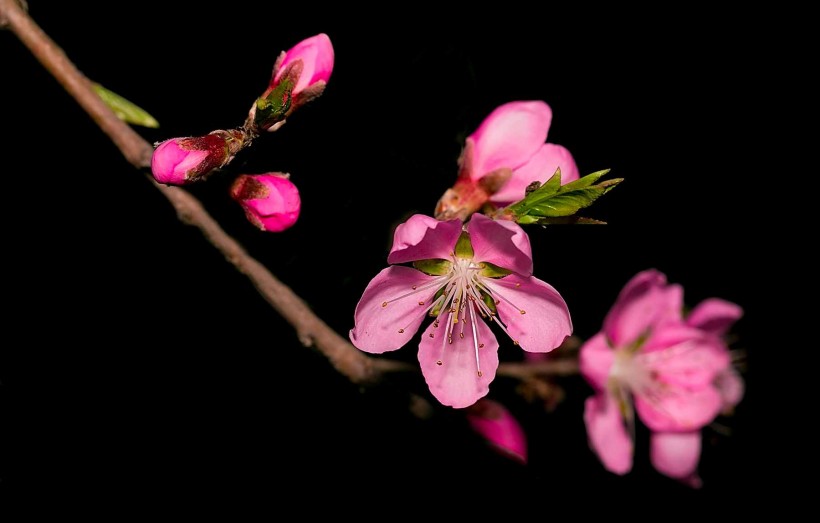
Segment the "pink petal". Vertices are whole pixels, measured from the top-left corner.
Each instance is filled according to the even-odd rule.
[[[388,263],[395,264],[426,259],[451,259],[457,241],[462,231],[462,223],[458,220],[452,220],[443,222],[428,216],[415,214],[395,229],[393,245],[388,258]]]
[[[696,306],[691,312],[686,319],[687,324],[691,325],[712,334],[720,336],[724,335],[729,329],[743,314],[743,309],[739,306],[733,303],[717,298],[711,298],[703,301]]]
[[[585,404],[584,419],[590,446],[597,455],[607,470],[616,474],[623,475],[631,470],[633,459],[633,443],[626,431],[616,400],[608,394],[600,394],[587,398]]]
[[[162,142],[153,152],[151,168],[154,178],[160,183],[175,185],[183,185],[190,181],[187,176],[189,172],[198,168],[210,153],[206,150],[199,150],[183,149],[176,138]]]
[[[562,146],[545,142],[528,162],[514,171],[512,176],[503,186],[500,190],[490,197],[490,201],[499,206],[504,206],[524,198],[525,190],[530,183],[537,181],[544,183],[554,175],[556,169],[560,167],[562,184],[571,182],[579,178],[579,171],[574,159],[568,150]]]
[[[604,321],[604,331],[615,347],[622,347],[634,342],[657,324],[680,317],[682,304],[682,289],[678,286],[667,286],[665,275],[653,269],[639,273],[629,281],[619,295]]]
[[[658,328],[647,341],[644,349],[637,357],[654,372],[658,380],[666,384],[690,388],[700,388],[710,386],[719,373],[723,372],[731,364],[728,352],[713,337],[705,336],[701,331],[684,325],[669,324]]]
[[[639,394],[635,395],[635,408],[642,422],[653,431],[672,432],[697,430],[714,420],[719,413],[723,403],[719,392],[713,386],[696,390],[687,390],[679,388],[671,388],[649,396]]]
[[[723,402],[722,409],[724,412],[733,408],[740,402],[745,392],[745,384],[741,375],[733,367],[729,367],[718,375],[715,382],[715,386],[718,390],[721,396]]]
[[[500,320],[506,325],[508,334],[525,350],[531,352],[548,352],[559,346],[572,331],[572,324],[569,311],[565,302],[559,293],[550,285],[534,277],[525,278],[514,274],[498,279],[484,279],[483,284],[493,292]]]
[[[495,109],[469,138],[474,142],[471,177],[476,180],[491,172],[501,168],[515,169],[526,163],[538,150],[546,140],[552,117],[551,107],[541,101],[520,101],[505,104]]]
[[[331,75],[334,64],[334,49],[328,36],[322,33],[302,41],[286,52],[285,58],[280,65],[275,79],[279,78],[286,67],[297,60],[302,60],[303,68],[299,79],[293,90],[294,95],[319,81],[327,82]]]
[[[486,398],[482,398],[470,408],[467,414],[467,419],[472,429],[488,441],[492,446],[503,454],[513,458],[523,463],[527,463],[527,440],[523,429],[516,419],[502,404]]]
[[[439,286],[434,286],[395,301],[390,301],[413,291],[413,285],[420,289],[424,285],[442,278],[427,275],[415,269],[398,266],[382,270],[367,286],[356,308],[354,328],[350,332],[350,340],[358,349],[372,353],[381,353],[398,349],[411,339],[425,317],[425,311]]]
[[[477,213],[472,215],[471,219],[467,227],[474,253],[474,261],[479,262],[487,262],[512,271],[524,276],[531,276],[533,267],[532,254],[529,238],[519,225],[511,221],[503,220],[496,221]]]
[[[422,372],[432,394],[444,405],[460,408],[468,407],[487,394],[489,390],[489,385],[494,379],[499,362],[498,357],[498,342],[489,327],[476,315],[476,321],[461,322],[453,325],[452,343],[449,343],[446,333],[447,323],[447,315],[443,315],[440,323],[437,328],[434,323],[427,328],[421,339],[418,356]],[[478,376],[478,368],[476,362],[476,343],[473,337],[473,326],[475,326],[478,345],[484,344],[478,350],[481,376]]]
[[[656,470],[669,477],[677,479],[685,479],[691,477],[696,471],[701,452],[701,434],[698,430],[684,433],[664,432],[656,432],[651,434],[650,445],[650,459]]]
[[[579,361],[580,371],[583,376],[597,392],[601,392],[605,390],[608,379],[614,360],[615,351],[607,344],[606,337],[603,333],[598,333],[583,344],[579,352]]]

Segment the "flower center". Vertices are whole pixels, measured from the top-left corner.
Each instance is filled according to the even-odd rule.
[[[498,288],[491,283],[494,277],[506,275],[510,272],[470,258],[451,253],[451,260],[426,260],[415,264],[417,269],[430,274],[440,275],[424,285],[415,286],[408,292],[381,304],[385,308],[391,303],[424,292],[431,298],[424,300],[418,300],[418,306],[425,307],[424,311],[434,318],[434,328],[438,329],[442,325],[447,344],[451,345],[455,336],[460,339],[471,338],[475,355],[476,372],[479,377],[483,375],[480,367],[479,350],[485,346],[480,337],[476,321],[477,316],[496,323],[518,346],[518,341],[512,338],[505,324],[498,318],[496,304],[502,300],[518,310],[520,314],[526,314],[524,310],[514,305],[509,299],[498,292]],[[409,326],[398,329],[398,333],[404,333]],[[439,365],[445,364],[442,358],[435,362]],[[429,336],[435,339],[437,333],[431,332]],[[432,289],[436,290],[430,295]]]

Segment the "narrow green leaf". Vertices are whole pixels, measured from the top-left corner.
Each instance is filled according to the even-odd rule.
[[[603,195],[608,192],[623,180],[619,178],[600,182],[601,178],[609,173],[608,169],[590,174],[565,185],[560,185],[560,169],[542,186],[529,190],[523,199],[507,207],[505,212],[513,216],[519,224],[539,224],[544,225],[556,223],[604,223],[600,221],[577,217],[573,218],[578,211],[588,207]]]
[[[159,124],[157,120],[146,111],[130,101],[97,83],[92,83],[93,88],[97,94],[115,114],[118,118],[130,124],[151,128],[158,128]]]

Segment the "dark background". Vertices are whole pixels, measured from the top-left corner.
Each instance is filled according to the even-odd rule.
[[[549,140],[571,149],[583,175],[606,167],[626,181],[586,212],[609,225],[530,229],[537,277],[552,283],[568,302],[579,337],[594,335],[622,285],[637,272],[654,266],[685,287],[688,305],[714,295],[739,303],[747,312],[734,331],[747,356],[747,395],[732,418],[718,420],[732,435],[706,428],[700,472],[706,486],[696,493],[654,472],[648,460],[648,434],[639,430],[634,471],[625,478],[606,473],[587,447],[581,408],[590,391],[579,377],[562,380],[569,396],[552,415],[514,394],[514,382],[496,378],[490,396],[503,401],[528,430],[530,461],[526,468],[496,455],[469,432],[459,411],[441,409],[427,422],[408,413],[406,391],[426,394],[422,379],[407,377],[379,388],[359,389],[337,374],[321,356],[300,346],[293,331],[195,229],[182,225],[165,199],[122,159],[115,147],[11,34],[2,34],[5,180],[10,289],[15,311],[9,319],[22,327],[17,347],[33,380],[6,378],[4,398],[22,431],[11,431],[35,450],[12,452],[3,486],[15,486],[18,470],[59,489],[77,489],[72,501],[82,508],[103,497],[127,512],[167,506],[187,515],[239,509],[274,510],[294,494],[349,495],[340,515],[385,494],[402,506],[440,502],[484,509],[500,506],[562,507],[567,495],[651,496],[681,505],[711,499],[748,507],[755,499],[739,497],[760,484],[761,450],[757,421],[770,382],[761,366],[769,317],[748,274],[759,264],[752,201],[739,194],[765,144],[747,139],[759,124],[741,94],[752,87],[757,45],[729,14],[680,12],[672,18],[645,12],[545,9],[544,15],[505,4],[447,16],[420,6],[380,11],[234,2],[214,10],[191,1],[169,3],[148,1],[97,10],[91,3],[31,3],[31,14],[88,76],[143,106],[161,122],[160,130],[138,130],[150,142],[239,126],[255,97],[266,87],[276,55],[306,37],[325,31],[336,48],[336,67],[324,97],[295,114],[278,133],[262,137],[221,175],[191,189],[232,235],[299,294],[339,333],[350,330],[355,305],[369,280],[385,265],[394,226],[414,212],[431,213],[439,196],[453,183],[462,141],[494,107],[512,100],[543,99],[554,109]],[[288,171],[303,195],[302,216],[294,228],[277,235],[255,231],[226,192],[234,174]],[[390,356],[415,361],[415,342]],[[502,360],[522,357],[512,346],[501,346]]]

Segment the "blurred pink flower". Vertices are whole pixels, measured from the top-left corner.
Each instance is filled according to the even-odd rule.
[[[696,469],[700,454],[700,429],[716,417],[727,403],[728,387],[721,389],[720,380],[731,370],[728,349],[720,337],[742,313],[740,307],[722,300],[707,300],[694,309],[687,319],[682,318],[683,292],[681,286],[667,284],[665,275],[655,270],[647,270],[636,275],[624,288],[604,321],[603,331],[594,336],[582,346],[579,357],[581,373],[597,393],[586,400],[584,417],[590,444],[607,469],[620,475],[631,470],[633,458],[634,413],[652,432],[650,457],[655,468],[665,475],[697,485]]]
[[[466,417],[472,429],[486,440],[491,446],[502,454],[523,463],[527,463],[527,440],[523,429],[514,416],[500,403],[483,397],[468,409]]]
[[[356,308],[354,328],[349,332],[352,343],[363,351],[377,354],[398,349],[410,340],[428,314],[436,319],[427,328],[420,343],[418,356],[423,374],[432,393],[442,404],[458,408],[467,407],[486,395],[498,367],[498,341],[484,320],[493,321],[517,344],[527,351],[548,352],[557,347],[572,330],[569,312],[564,301],[554,288],[532,276],[532,259],[529,238],[517,224],[507,221],[495,221],[477,213],[464,227],[459,220],[441,221],[417,213],[396,229],[388,263],[395,264],[413,262],[413,267],[394,265],[383,270],[368,285]]]
[[[242,206],[249,221],[262,231],[281,232],[291,227],[297,220],[300,212],[301,202],[298,190],[285,174],[278,173],[269,173],[257,175],[240,175],[233,183],[231,189],[231,196]]]

